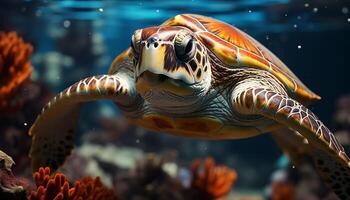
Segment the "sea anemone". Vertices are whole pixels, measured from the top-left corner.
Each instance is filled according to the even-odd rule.
[[[216,165],[215,161],[211,158],[208,158],[203,161],[199,160],[194,160],[191,166],[191,170],[193,178],[192,181],[192,187],[200,192],[198,193],[203,195],[202,199],[221,199],[225,196],[230,192],[231,188],[237,179],[237,175],[236,171],[225,166],[221,165]]]
[[[74,187],[71,187],[68,180],[64,174],[58,173],[51,177],[50,176],[50,168],[40,168],[39,171],[34,174],[35,183],[37,187],[36,191],[32,191],[28,198],[30,200],[116,200],[117,198],[113,190],[106,188],[102,183],[98,177],[94,179],[90,177],[86,177],[79,181],[76,181]]]
[[[0,32],[0,110],[5,110],[9,109],[13,107],[18,107],[18,105],[11,105],[11,99],[16,92],[20,87],[29,77],[32,71],[32,67],[29,58],[32,54],[33,48],[30,44],[24,42],[21,37],[17,36],[16,32],[11,32],[7,33],[3,32]]]

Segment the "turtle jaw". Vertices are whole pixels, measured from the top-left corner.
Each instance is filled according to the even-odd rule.
[[[138,92],[142,95],[147,93],[150,91],[154,92],[159,91],[167,91],[172,93],[175,94],[183,96],[188,96],[193,94],[193,89],[192,91],[191,85],[186,83],[181,80],[174,79],[167,76],[163,74],[159,74],[153,73],[149,71],[145,71],[136,78],[136,88]]]

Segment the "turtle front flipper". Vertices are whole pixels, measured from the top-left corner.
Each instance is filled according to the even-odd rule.
[[[331,187],[340,199],[350,199],[350,160],[344,151],[344,149],[338,142],[328,128],[307,108],[285,94],[277,92],[266,84],[260,84],[257,82],[248,81],[241,84],[234,89],[232,99],[234,109],[242,114],[251,115],[262,115],[299,132],[307,140],[310,147],[308,149],[311,156],[315,162],[316,169],[328,186]],[[287,138],[289,135],[285,135]]]
[[[117,102],[118,105],[127,106],[132,104],[135,100],[136,96],[133,79],[127,73],[120,73],[113,75],[102,75],[86,78],[74,84],[54,97],[43,109],[41,114],[37,117],[28,134],[32,136],[32,144],[30,152],[30,155],[32,159],[32,168],[34,172],[41,166],[50,167],[54,170],[63,164],[64,160],[70,153],[73,147],[73,134],[76,128],[79,116],[81,104],[84,102],[102,99],[109,99]]]

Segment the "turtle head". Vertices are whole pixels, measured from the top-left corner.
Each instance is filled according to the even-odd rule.
[[[133,54],[133,58],[136,71],[137,88],[140,93],[151,90],[157,90],[168,91],[180,95],[193,95],[198,89],[204,92],[203,87],[207,87],[210,83],[211,75],[209,59],[207,57],[206,49],[201,42],[197,40],[193,32],[184,27],[166,26],[154,27],[136,30],[132,37],[131,46]]]

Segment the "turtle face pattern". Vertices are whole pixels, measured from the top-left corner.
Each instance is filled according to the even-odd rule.
[[[206,48],[195,36],[189,29],[182,27],[175,27],[168,26],[164,27],[153,27],[137,30],[132,37],[131,46],[133,58],[133,63],[135,68],[136,84],[138,92],[144,96],[151,91],[154,92],[166,91],[177,95],[192,96],[198,90],[204,91],[209,86],[211,77],[211,68]]]

